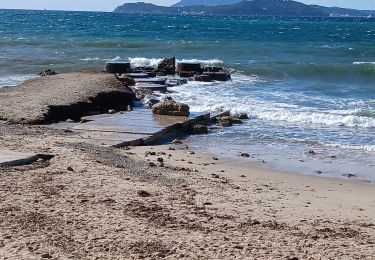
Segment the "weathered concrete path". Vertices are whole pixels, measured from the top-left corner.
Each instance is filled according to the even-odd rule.
[[[186,128],[199,122],[209,119],[210,113],[192,113],[189,117],[177,116],[154,115],[151,110],[142,108],[137,108],[132,111],[113,114],[105,114],[83,117],[82,120],[83,123],[61,123],[52,125],[53,128],[66,129],[79,133],[79,137],[82,141],[94,144],[117,147],[126,146],[146,145],[163,138],[167,134],[175,130]]]

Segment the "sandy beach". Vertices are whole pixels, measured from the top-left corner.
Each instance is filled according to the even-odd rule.
[[[31,165],[1,169],[0,188],[0,259],[215,259],[374,259],[375,242],[375,191],[373,185],[358,182],[298,175],[261,169],[256,166],[195,153],[184,145],[166,145],[150,147],[133,147],[121,149],[107,148],[74,142],[74,133],[35,126],[10,125],[3,122],[0,126],[0,141],[3,149],[51,154],[56,156],[50,161],[39,160]]]

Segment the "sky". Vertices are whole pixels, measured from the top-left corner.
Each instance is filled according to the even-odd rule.
[[[125,2],[136,2],[138,1],[115,0],[45,0],[0,0],[0,9],[38,9],[61,10],[74,10],[97,11],[112,11],[116,7],[121,4]],[[326,6],[336,6],[359,9],[364,9],[375,10],[375,0],[298,0],[307,4],[316,4]],[[144,2],[148,2],[153,3],[159,5],[170,5],[179,1],[177,0],[141,0]]]

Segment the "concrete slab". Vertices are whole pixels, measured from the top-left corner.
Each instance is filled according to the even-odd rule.
[[[125,146],[133,146],[149,144],[159,139],[164,138],[166,133],[182,128],[186,128],[200,121],[208,119],[211,115],[208,113],[192,113],[189,117],[162,115],[156,115],[152,113],[152,110],[143,108],[137,108],[132,111],[121,112],[114,114],[105,114],[82,117],[83,123],[61,123],[52,125],[53,128],[64,129],[64,127],[77,132],[76,140],[92,144],[98,145],[118,147]]]
[[[9,151],[0,150],[0,166],[4,167],[5,166],[18,166],[30,164],[38,160],[39,156],[39,155],[31,153],[23,153],[19,152]]]

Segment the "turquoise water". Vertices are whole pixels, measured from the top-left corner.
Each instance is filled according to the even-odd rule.
[[[358,174],[359,179],[375,181],[375,19],[328,18],[274,18],[134,15],[103,13],[0,10],[0,85],[15,85],[43,70],[49,68],[62,72],[83,68],[101,68],[106,60],[130,60],[133,65],[155,65],[160,58],[172,56],[188,60],[196,59],[206,64],[216,64],[230,69],[234,76],[230,83],[191,83],[185,86],[175,88],[174,98],[189,103],[193,111],[213,111],[219,109],[230,109],[234,112],[246,112],[252,119],[245,124],[228,129],[214,131],[208,136],[190,137],[188,141],[199,150],[209,148],[214,152],[224,152],[235,157],[239,151],[248,151],[254,155],[254,160],[264,160],[272,167],[290,169],[292,164],[295,171],[311,174],[316,170],[322,171],[322,175],[337,177],[347,173]],[[306,154],[309,149],[315,149],[319,155],[312,157]]]

